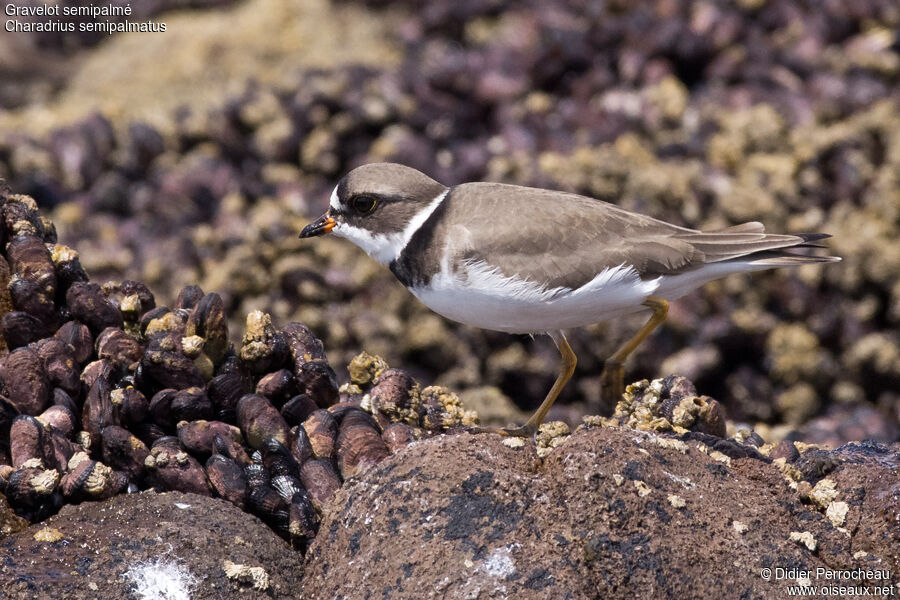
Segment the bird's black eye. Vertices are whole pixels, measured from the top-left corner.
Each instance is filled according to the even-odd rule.
[[[348,203],[351,209],[360,214],[367,214],[373,212],[377,205],[377,200],[370,196],[361,196],[353,196]]]

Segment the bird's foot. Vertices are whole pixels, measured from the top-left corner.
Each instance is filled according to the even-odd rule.
[[[470,429],[470,432],[478,434],[483,433],[492,433],[507,437],[533,438],[536,434],[538,430],[537,427],[526,425],[519,427],[499,428],[501,427],[475,427]]]

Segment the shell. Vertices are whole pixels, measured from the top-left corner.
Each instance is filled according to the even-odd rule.
[[[142,314],[138,323],[140,332],[142,336],[147,336],[147,331],[153,321],[162,318],[172,310],[169,307],[161,306],[159,307],[155,307],[147,311]]]
[[[279,412],[265,397],[254,394],[247,394],[240,399],[237,406],[237,422],[248,443],[252,448],[261,449],[268,438],[273,438],[286,445],[289,440],[289,428],[286,422]]]
[[[145,461],[148,482],[159,490],[168,491],[178,491],[209,496],[213,495],[204,470],[199,462],[182,449],[177,438],[167,436],[156,440],[150,450],[150,454]]]
[[[203,296],[196,304],[187,321],[185,331],[186,336],[200,336],[203,340],[203,351],[212,361],[216,365],[220,364],[224,357],[228,346],[228,326],[224,303],[221,297],[214,292]]]
[[[301,465],[315,456],[306,431],[302,426],[295,426],[291,431],[291,440],[290,449],[292,455],[299,465]]]
[[[324,345],[312,332],[306,325],[296,322],[290,322],[282,330],[289,348],[295,372],[299,372],[300,368],[303,364],[312,360],[326,360]]]
[[[309,418],[304,422],[302,426],[305,430],[308,437],[315,456],[319,458],[332,458],[334,455],[335,441],[337,436],[337,423],[333,415],[327,409],[319,409],[311,414]]]
[[[286,369],[282,369],[268,374],[262,377],[257,384],[255,393],[266,397],[278,408],[282,407],[287,401],[299,393],[298,383],[293,373]]]
[[[386,444],[391,453],[394,453],[407,445],[414,440],[414,429],[405,423],[392,423],[385,428],[382,434],[382,438]]]
[[[60,481],[60,489],[64,497],[75,502],[85,499],[103,499],[108,498],[124,490],[128,484],[128,478],[124,473],[115,471],[101,462],[85,459],[78,462]]]
[[[299,394],[292,398],[282,406],[280,412],[285,419],[289,426],[299,425],[309,417],[313,412],[319,408],[313,400],[307,394]]]
[[[117,285],[112,285],[106,288],[107,294],[115,294],[120,297],[119,302],[120,311],[125,319],[130,322],[137,322],[142,315],[156,307],[154,296],[150,290],[144,283],[132,280],[125,280]]]
[[[66,437],[71,437],[74,433],[78,426],[78,421],[71,409],[65,405],[52,405],[37,417],[40,422],[58,431]]]
[[[142,423],[147,419],[150,412],[150,403],[142,393],[131,385],[127,385],[126,387],[113,389],[110,393],[110,398],[115,416],[115,420],[122,426],[127,427]]]
[[[82,323],[75,321],[66,321],[56,332],[53,336],[72,346],[74,353],[74,358],[78,366],[84,365],[93,355],[94,347],[93,337],[88,327]]]
[[[192,388],[183,389],[175,393],[170,404],[171,417],[176,423],[182,421],[190,421],[213,418],[213,408],[204,387],[190,387]]]
[[[239,446],[242,441],[241,431],[235,426],[219,421],[202,420],[184,421],[177,425],[178,437],[182,444],[187,450],[200,457],[207,457],[215,452],[214,443],[216,436],[220,436],[220,443],[224,444],[227,449],[235,445]]]
[[[85,324],[95,336],[108,327],[122,328],[124,324],[121,314],[117,307],[109,302],[103,294],[99,285],[81,282],[77,282],[72,284],[66,293],[66,302],[73,317]]]
[[[107,328],[102,331],[97,338],[96,343],[97,354],[99,358],[109,359],[112,363],[118,366],[129,366],[140,360],[144,350],[143,346],[138,340],[121,329]]]
[[[368,392],[368,398],[373,410],[382,412],[393,420],[398,421],[404,421],[411,425],[417,424],[418,420],[419,401],[418,384],[408,373],[399,369],[387,369],[378,377],[377,382]]]
[[[50,430],[48,435],[49,447],[45,452],[44,461],[47,466],[58,470],[62,473],[70,459],[77,451],[81,451],[82,447],[76,444],[64,436],[61,432],[54,430]]]
[[[73,397],[79,397],[81,393],[81,381],[74,347],[58,337],[49,337],[36,344],[35,348],[42,363],[44,370],[51,385],[61,388]]]
[[[252,463],[242,443],[242,436],[240,441],[233,441],[230,437],[226,437],[216,434],[213,438],[213,448],[215,453],[221,454],[234,461],[242,468]]]
[[[24,311],[10,311],[3,315],[0,321],[0,329],[2,329],[3,337],[9,349],[14,349],[25,346],[38,340],[45,334],[45,326],[40,319]]]
[[[346,425],[346,419],[340,430],[336,442],[336,452],[339,471],[345,480],[355,475],[368,466],[376,464],[388,456],[390,452],[382,437],[380,432],[375,426],[362,421]]]
[[[290,500],[289,517],[289,530],[292,540],[301,544],[301,550],[305,550],[306,544],[312,540],[316,535],[318,531],[320,523],[319,517],[314,505],[311,497],[305,489],[294,494]]]
[[[270,316],[262,311],[252,311],[247,317],[245,330],[240,351],[240,357],[247,365],[251,372],[259,374],[279,369],[284,365],[288,358],[290,353],[285,336],[280,332],[276,331],[272,325]]]
[[[119,426],[109,426],[103,429],[101,436],[101,445],[103,462],[115,469],[125,472],[132,481],[141,481],[145,468],[144,463],[150,452],[146,445],[129,431]]]
[[[312,398],[319,407],[326,408],[338,402],[339,395],[336,377],[331,367],[323,360],[313,360],[302,364],[296,374],[298,384],[305,394]]]
[[[61,244],[55,244],[52,248],[51,253],[51,257],[55,270],[57,278],[58,292],[63,294],[70,288],[73,283],[80,282],[87,282],[89,278],[81,265],[78,253],[73,249]]]
[[[205,464],[207,476],[213,489],[217,495],[242,509],[246,507],[249,496],[249,487],[242,468],[233,460],[220,454],[212,454]]]
[[[309,493],[317,509],[321,512],[326,504],[341,486],[341,481],[332,461],[328,459],[312,459],[305,462],[300,469],[300,480]]]
[[[175,309],[193,309],[204,295],[204,293],[201,287],[196,285],[188,285],[181,289],[175,301]]]
[[[136,385],[145,393],[154,393],[164,388],[183,389],[193,387],[204,387],[206,383],[201,372],[191,359],[179,352],[148,349],[144,354],[140,362],[140,382],[136,381]]]
[[[262,451],[263,455],[263,464],[272,476],[286,475],[294,477],[299,477],[299,465],[293,457],[287,447],[282,444],[272,437],[265,441]]]
[[[20,413],[34,415],[40,414],[49,404],[51,396],[51,384],[44,370],[42,362],[36,352],[26,346],[15,350],[0,361],[0,378],[3,382],[8,398]]]
[[[113,366],[104,360],[99,375],[90,387],[82,410],[81,419],[83,429],[99,440],[99,435],[104,427],[115,424],[111,396],[114,371]]]
[[[219,420],[235,422],[236,418],[236,407],[240,398],[251,391],[245,378],[236,373],[224,373],[213,378],[209,383],[207,389],[208,396],[212,403],[215,415]]]
[[[175,423],[171,410],[171,405],[174,398],[177,393],[175,389],[168,388],[159,391],[151,397],[149,404],[149,414],[154,423],[166,430],[173,430]]]
[[[43,460],[50,450],[49,432],[37,418],[29,415],[20,415],[13,420],[10,430],[10,453],[13,467],[19,468],[28,461],[34,459]]]
[[[278,475],[271,478],[271,486],[285,500],[290,501],[296,492],[306,492],[298,477],[291,475]]]
[[[261,486],[266,486],[270,485],[271,478],[269,473],[261,463],[254,463],[244,466],[243,471],[249,487],[252,489]]]
[[[10,475],[6,488],[6,495],[10,503],[18,507],[30,507],[40,502],[55,493],[60,482],[60,472],[54,469],[45,469],[39,466],[20,468]]]
[[[251,489],[249,496],[249,504],[254,512],[281,535],[287,535],[289,527],[289,503],[285,500],[270,486],[262,485]]]
[[[16,235],[6,247],[6,254],[12,274],[9,290],[15,309],[26,312],[39,319],[46,325],[56,323],[55,297],[57,288],[57,278],[50,252],[41,237],[33,235]]]
[[[41,324],[41,334],[50,333],[58,324],[58,318],[53,298],[34,281],[17,275],[13,275],[8,286],[8,291],[14,310],[27,313],[36,318]]]

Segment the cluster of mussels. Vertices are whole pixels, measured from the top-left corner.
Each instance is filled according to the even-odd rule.
[[[58,244],[52,223],[41,217],[31,197],[5,195],[0,189],[0,235],[6,251],[0,260],[2,318],[0,324],[8,352],[0,361],[0,490],[19,514],[36,522],[53,514],[63,505],[152,488],[219,496],[258,516],[301,549],[315,536],[323,506],[344,481],[418,437],[475,420],[475,415],[462,410],[455,395],[436,387],[422,389],[405,372],[388,368],[380,359],[363,354],[351,366],[354,382],[339,391],[334,371],[327,362],[322,342],[303,324],[291,322],[278,331],[265,312],[250,312],[240,348],[229,343],[226,315],[221,297],[192,285],[182,289],[172,307],[157,307],[152,292],[136,280],[102,286],[89,282],[74,250]]]

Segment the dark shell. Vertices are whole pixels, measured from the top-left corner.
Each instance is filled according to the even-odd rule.
[[[271,478],[269,473],[261,463],[254,463],[244,466],[243,471],[249,487],[252,489],[261,486],[266,486],[270,485]]]
[[[214,444],[216,436],[220,436],[220,442],[230,448],[243,442],[240,430],[235,426],[219,421],[195,420],[194,421],[178,423],[178,437],[184,447],[189,451],[200,457],[206,457],[214,453]]]
[[[207,393],[212,404],[216,417],[224,421],[235,421],[237,404],[241,397],[251,391],[245,378],[236,373],[225,373],[215,377],[208,383]]]
[[[69,289],[66,294],[66,301],[73,316],[88,326],[93,335],[97,335],[108,327],[122,328],[124,324],[121,313],[118,308],[109,302],[103,294],[99,285],[95,284],[76,282]]]
[[[338,430],[336,421],[332,414],[326,409],[319,409],[313,413],[302,425],[306,432],[315,455],[319,458],[332,458],[334,455],[335,442]]]
[[[260,379],[256,387],[256,393],[267,397],[276,407],[280,408],[290,399],[299,393],[298,383],[293,373],[287,369],[283,369],[267,374]]]
[[[8,231],[11,235],[28,234],[39,237],[43,237],[43,224],[36,206],[25,196],[12,196],[2,204],[2,215],[5,227],[1,229],[4,233]]]
[[[51,384],[64,390],[72,396],[77,397],[81,395],[81,381],[74,348],[68,343],[57,337],[51,337],[40,341],[35,348],[42,362],[47,377]]]
[[[271,476],[288,475],[294,477],[299,477],[299,465],[285,445],[273,438],[266,440],[262,449],[263,459],[263,464],[269,472]]]
[[[54,404],[48,408],[38,416],[39,420],[46,425],[58,431],[66,437],[71,438],[78,426],[78,420],[70,408],[65,405]]]
[[[181,449],[176,450],[173,446],[181,448],[177,438],[165,437],[156,441],[152,447],[150,456],[145,463],[147,467],[147,481],[153,486],[162,491],[176,491],[211,496],[212,492],[203,467],[196,459]]]
[[[83,459],[72,470],[62,477],[60,484],[60,490],[65,497],[74,502],[86,499],[105,499],[124,491],[128,484],[128,477],[124,473],[115,471],[108,466],[100,462],[88,459]]]
[[[329,459],[313,459],[305,462],[300,468],[300,480],[309,493],[317,509],[321,512],[324,506],[341,486],[341,481],[333,462]]]
[[[377,428],[367,423],[361,422],[342,426],[336,440],[336,451],[338,467],[341,475],[345,480],[355,475],[368,466],[376,464],[389,455],[389,450]]]
[[[251,489],[249,496],[249,505],[255,513],[280,534],[286,535],[289,527],[289,502],[285,500],[270,486],[262,485]]]
[[[114,389],[111,393],[110,397],[112,402],[115,415],[115,419],[121,426],[128,427],[145,422],[150,413],[150,403],[144,395],[133,386],[129,385],[125,387]]]
[[[93,337],[88,327],[82,323],[75,321],[68,321],[55,332],[54,336],[58,338],[72,346],[74,351],[74,357],[78,365],[83,365],[92,357],[94,349]]]
[[[42,333],[51,331],[58,325],[58,319],[56,311],[56,307],[53,296],[49,294],[35,281],[14,275],[9,284],[8,289],[14,310],[25,312],[37,318],[42,325]]]
[[[299,425],[309,417],[313,412],[319,408],[317,404],[306,394],[299,394],[292,398],[282,406],[280,412],[285,419],[289,426]]]
[[[193,309],[204,295],[203,289],[196,285],[188,285],[181,289],[175,301],[175,309]]]
[[[378,381],[368,392],[374,407],[380,410],[384,410],[389,413],[394,413],[399,410],[406,410],[411,408],[411,397],[410,393],[416,385],[416,381],[405,371],[398,369],[387,369],[378,377]]]
[[[141,317],[139,323],[139,327],[142,335],[145,335],[147,328],[151,321],[162,317],[166,314],[170,312],[170,308],[163,306],[159,307],[156,307],[145,312]]]
[[[185,336],[197,335],[204,338],[203,351],[212,361],[216,365],[220,364],[224,357],[228,346],[228,327],[224,303],[221,297],[215,293],[210,293],[202,297],[196,305],[190,315],[186,324]]]
[[[49,450],[45,453],[44,462],[48,467],[62,472],[66,470],[69,461],[76,452],[84,450],[79,446],[67,438],[60,432],[54,430],[47,432],[46,436],[49,441]]]
[[[86,388],[90,388],[100,376],[109,366],[109,361],[102,359],[90,362],[82,369],[81,378],[82,382]]]
[[[5,314],[0,319],[0,330],[2,328],[3,338],[6,342],[7,346],[10,350],[25,346],[38,340],[46,333],[46,328],[42,321],[36,317],[24,311],[12,311]]]
[[[183,389],[193,387],[203,387],[206,383],[198,368],[191,359],[178,352],[147,349],[140,363],[141,371],[141,388],[144,393],[153,392],[166,388]]]
[[[33,459],[43,460],[50,450],[49,432],[37,418],[29,415],[19,415],[13,420],[10,430],[10,454],[13,467],[19,468],[27,461]]]
[[[127,366],[137,362],[143,354],[144,348],[138,340],[121,329],[107,328],[101,332],[97,338],[96,345],[98,357],[109,359],[113,364]]]
[[[61,245],[55,245],[51,254],[54,263],[57,279],[58,292],[57,293],[60,297],[64,297],[65,292],[70,288],[73,283],[80,282],[87,282],[89,278],[80,261],[78,254],[68,247]]]
[[[144,463],[150,452],[146,445],[129,431],[119,426],[108,426],[101,432],[101,443],[103,462],[113,468],[126,473],[132,481],[139,482],[145,469]]]
[[[247,315],[247,323],[240,350],[240,357],[252,373],[259,374],[270,372],[282,368],[288,360],[290,353],[285,336],[280,332],[276,331],[272,325],[269,316],[259,311],[255,311]]]
[[[222,436],[217,434],[213,438],[213,446],[214,452],[222,455],[234,461],[241,467],[247,466],[251,463],[250,458],[242,444],[243,438],[238,441],[234,441],[229,437]]]
[[[381,429],[375,417],[369,413],[354,405],[349,404],[343,405],[334,405],[328,409],[335,417],[341,429],[358,425],[364,425],[376,429],[380,436]]]
[[[311,541],[316,535],[318,531],[320,523],[318,513],[315,508],[311,497],[307,491],[303,490],[294,494],[290,501],[289,518],[289,532],[293,540],[301,544],[301,550],[305,550],[305,544]]]
[[[134,424],[130,426],[130,430],[147,446],[151,446],[159,439],[167,436],[166,431],[157,424],[148,422]]]
[[[262,448],[267,439],[274,438],[283,444],[287,444],[289,440],[289,428],[286,422],[279,412],[265,397],[254,394],[247,394],[240,399],[237,406],[237,422],[249,445],[253,448],[258,449]]]
[[[326,408],[338,402],[339,396],[336,375],[330,366],[321,359],[302,363],[296,375],[298,384],[305,394],[314,400],[319,407]]]
[[[204,419],[208,419],[213,417],[213,407],[203,387],[192,387],[177,391],[171,401],[170,409],[172,420],[176,423],[183,421],[192,421]]]
[[[394,453],[407,445],[415,439],[412,428],[407,423],[392,423],[385,428],[382,434],[382,438],[386,444],[391,453]]]
[[[77,416],[80,412],[80,409],[76,403],[68,393],[63,390],[55,387],[52,393],[52,405],[56,405],[65,407],[74,415],[76,415],[76,422],[78,418]],[[80,421],[76,427],[76,428],[80,426]]]
[[[6,496],[11,504],[18,507],[30,507],[43,501],[56,492],[60,483],[59,472],[53,469],[44,469],[39,467],[20,468],[10,475],[6,488]]]
[[[51,385],[38,354],[30,348],[26,347],[15,350],[0,361],[0,380],[3,381],[7,396],[20,413],[36,415],[42,412],[49,404],[51,396]]]
[[[149,414],[154,423],[166,430],[173,430],[176,423],[172,415],[171,406],[173,400],[178,391],[174,389],[169,388],[161,390],[152,396],[149,405]]]
[[[98,440],[101,432],[104,427],[115,424],[113,408],[111,397],[114,369],[109,363],[105,363],[99,375],[89,389],[82,411],[81,420],[84,430],[91,434],[93,439]]]
[[[220,454],[212,454],[206,463],[206,473],[212,487],[217,495],[242,509],[246,507],[249,495],[249,487],[242,468],[231,459]]]
[[[274,475],[271,480],[271,486],[285,500],[290,501],[294,494],[300,492],[305,492],[305,489],[297,476],[289,475]]]
[[[706,400],[706,410],[703,416],[703,420],[695,425],[693,429],[700,432],[716,436],[724,439],[727,435],[725,410],[719,402],[714,399],[703,396]]]
[[[290,350],[292,360],[295,372],[299,372],[301,366],[305,363],[314,360],[320,360],[325,361],[326,357],[323,343],[318,339],[306,325],[296,322],[290,322],[282,330]]]
[[[300,466],[307,461],[315,457],[310,441],[305,429],[301,426],[296,426],[291,429],[291,442],[290,449],[292,455]]]
[[[154,296],[148,287],[142,282],[131,280],[123,280],[114,290],[123,297],[135,296],[139,304],[138,313],[138,317],[145,314],[156,307]],[[130,318],[135,315],[129,315]]]
[[[56,274],[49,249],[41,237],[30,235],[18,235],[11,240],[6,248],[6,255],[13,273],[24,279],[35,283],[43,293],[52,299],[55,295],[57,282]]]

